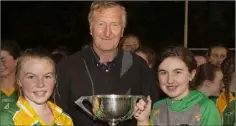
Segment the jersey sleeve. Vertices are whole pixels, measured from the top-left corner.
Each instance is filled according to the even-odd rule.
[[[201,126],[213,125],[217,126],[215,125],[221,125],[221,122],[218,110],[217,110],[216,106],[212,100],[208,99],[204,99],[200,104],[201,117],[200,121],[201,119]]]
[[[11,112],[8,112],[9,110],[5,111],[0,112],[0,126],[10,126],[14,125],[13,118],[13,116]]]

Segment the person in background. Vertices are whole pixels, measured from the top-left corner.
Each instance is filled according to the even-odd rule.
[[[194,56],[194,57],[197,63],[197,67],[198,67],[203,64],[206,63],[207,63],[207,61],[206,57],[198,55]]]
[[[138,37],[134,35],[130,34],[128,35],[123,37],[120,42],[119,45],[122,49],[127,51],[134,52],[136,49],[141,48],[141,43]]]
[[[144,46],[141,46],[143,47],[137,49],[136,51],[135,49],[135,54],[141,57],[145,60],[149,67],[149,68],[153,70],[155,78],[156,78],[156,60],[157,56],[154,50],[148,47]],[[159,93],[159,99],[165,98],[166,96],[166,94],[160,89],[158,81],[156,82],[158,86],[157,89]]]
[[[223,77],[223,82],[224,86],[223,87],[223,91],[220,95],[218,99],[216,100],[216,104],[218,109],[224,126],[233,126],[235,123],[235,87],[236,83],[235,69],[235,58],[232,54],[232,56],[228,56],[223,62],[221,65],[221,68],[224,76]]]
[[[36,126],[45,125],[58,125],[65,126],[65,125],[69,126],[73,125],[72,119],[68,115],[63,112],[63,110],[50,101],[48,101],[51,96],[53,92],[56,81],[55,63],[50,57],[49,53],[44,52],[40,49],[31,49],[26,51],[25,51],[19,59],[16,68],[16,74],[17,82],[19,85],[19,91],[20,93],[17,102],[14,107],[0,112],[0,125],[8,126],[17,125],[17,126],[24,125],[38,125]]]
[[[156,60],[156,55],[155,51],[150,48],[144,46],[136,50],[135,51],[136,54],[141,57],[145,60],[149,67],[150,68],[155,68]]]
[[[90,27],[90,33],[93,39],[92,44],[78,52],[61,60],[57,65],[57,76],[58,86],[57,88],[58,92],[56,96],[56,103],[64,109],[72,118],[76,126],[104,126],[108,125],[107,123],[90,117],[78,106],[74,103],[82,96],[110,94],[143,95],[150,95],[152,100],[158,100],[158,95],[156,82],[152,71],[149,68],[145,61],[140,57],[128,51],[124,51],[117,47],[123,34],[126,23],[126,10],[119,2],[113,1],[94,1],[91,6],[88,18]],[[136,125],[136,120],[132,119],[119,123],[118,126],[131,126]]]
[[[52,59],[56,62],[54,63],[57,63],[62,59],[65,57],[68,57],[66,56],[70,55],[70,53],[68,49],[66,49],[68,48],[64,46],[60,46],[58,47],[54,50],[52,52],[52,56],[51,54]]]
[[[222,63],[227,56],[229,51],[228,48],[221,44],[214,44],[216,45],[212,46],[208,49],[207,56],[209,62],[219,67],[220,67]]]
[[[17,89],[16,79],[15,75],[17,60],[21,53],[21,49],[20,48],[17,44],[17,42],[10,40],[4,40],[6,41],[2,41],[1,46],[0,54],[1,62],[1,68],[0,87],[0,111],[11,108],[16,103]]]
[[[191,90],[191,82],[195,75],[197,66],[194,57],[193,53],[186,48],[182,47],[169,47],[162,52],[159,62],[158,67],[158,78],[161,88],[169,97],[160,101],[155,102],[151,112],[151,101],[149,97],[147,103],[140,99],[135,108],[135,112],[134,116],[138,121],[138,126],[147,125],[179,125],[177,126],[186,125],[199,125],[203,126],[212,125],[221,125],[219,114],[214,102],[209,99],[204,94],[200,92],[195,90]],[[148,119],[150,115],[150,120]]]
[[[206,63],[201,65],[197,68],[197,71],[194,80],[194,89],[198,90],[205,94],[206,96],[211,97],[211,95],[214,99],[214,97],[218,97],[220,95],[222,86],[223,84],[222,80],[223,78],[223,74],[220,68],[210,63]]]

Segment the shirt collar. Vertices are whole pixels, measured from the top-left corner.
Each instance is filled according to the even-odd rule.
[[[18,107],[22,110],[28,115],[35,118],[38,117],[35,111],[34,110],[22,96],[21,95],[18,99],[17,104]],[[53,114],[54,118],[55,119],[61,115],[63,111],[62,110],[62,109],[58,107],[58,106],[53,103],[49,101],[47,103],[49,106]]]
[[[95,63],[99,63],[100,58],[97,54],[92,47],[92,45],[87,48],[88,49],[89,57],[93,57],[92,58]],[[108,62],[108,64],[112,63],[115,64],[120,60],[122,59],[123,53],[122,49],[120,48],[118,48],[118,50],[117,54],[114,59],[110,62]]]

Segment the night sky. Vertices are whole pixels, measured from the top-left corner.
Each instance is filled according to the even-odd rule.
[[[44,1],[38,2],[10,2],[12,1],[5,2],[1,1],[1,34],[2,40],[7,39],[12,39],[18,41],[20,46],[24,49],[27,48],[32,48],[38,46],[44,47],[50,50],[60,45],[65,45],[73,52],[74,52],[80,49],[82,45],[87,44],[91,41],[91,37],[89,34],[89,27],[87,17],[91,2],[70,1],[66,2],[61,1],[53,2]],[[128,23],[125,30],[125,34],[131,33],[139,36],[142,42],[146,45],[153,47],[154,49],[158,49],[168,45],[183,45],[184,31],[184,1],[168,2],[155,1],[149,2],[135,2],[122,2],[126,8],[128,16]],[[214,43],[219,42],[225,43],[227,47],[234,48],[235,46],[235,1],[221,2],[189,1],[189,33],[188,40],[189,42],[188,47],[195,48],[205,48]]]

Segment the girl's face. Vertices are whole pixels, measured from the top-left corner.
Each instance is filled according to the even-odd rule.
[[[138,42],[137,38],[134,37],[130,37],[126,39],[123,44],[123,48],[122,46],[123,50],[124,50],[133,52],[135,49],[139,48],[140,44],[139,46],[139,40]]]
[[[223,74],[222,71],[216,71],[214,80],[213,80],[211,85],[209,89],[209,91],[211,94],[211,96],[219,96],[220,94],[220,92],[222,85]]]
[[[31,103],[36,104],[43,104],[47,102],[47,101],[50,97],[53,91],[55,83],[55,74],[54,65],[49,61],[45,59],[35,58],[29,58],[23,63],[21,68],[19,77],[20,77],[19,83],[22,88],[24,95],[25,99],[31,104]]]
[[[8,51],[2,50],[0,51],[1,63],[1,69],[0,73],[1,71],[1,76],[4,77],[8,76],[12,74],[15,74],[16,60],[14,60],[14,58],[10,55]]]
[[[195,74],[195,72],[194,70],[191,74],[188,69],[188,68],[184,62],[178,57],[169,57],[165,59],[164,59],[162,63],[159,65],[158,72],[158,77],[160,85],[160,87],[164,93],[165,93],[171,98],[174,100],[179,100],[188,95],[190,90],[189,89],[189,81],[191,81]]]

